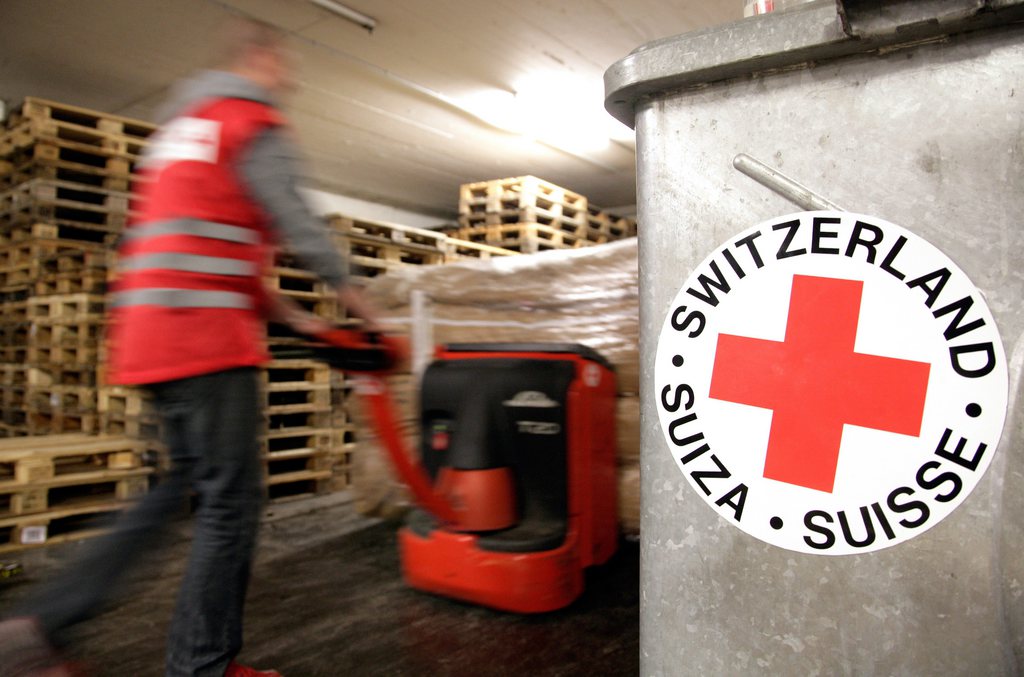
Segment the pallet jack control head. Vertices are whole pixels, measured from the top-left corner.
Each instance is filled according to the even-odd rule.
[[[374,332],[363,332],[349,329],[335,328],[313,337],[316,343],[311,346],[314,358],[322,361],[334,368],[348,372],[365,373],[378,373],[391,371],[408,357],[409,350],[407,342],[401,338]]]

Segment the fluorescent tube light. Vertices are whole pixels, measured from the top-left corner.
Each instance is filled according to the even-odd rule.
[[[308,0],[314,4],[343,18],[364,28],[371,32],[375,29],[377,23],[376,19],[348,7],[334,0]]]

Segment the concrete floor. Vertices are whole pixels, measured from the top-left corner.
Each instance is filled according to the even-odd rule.
[[[539,616],[520,616],[493,611],[410,590],[401,581],[396,546],[396,525],[358,517],[344,498],[328,497],[272,506],[265,519],[247,607],[246,647],[239,659],[248,664],[278,669],[287,677],[384,676],[407,675],[425,676],[512,675],[549,676],[638,674],[639,638],[639,546],[625,539],[609,564],[588,571],[585,594],[567,609]],[[80,658],[100,677],[148,677],[162,674],[164,640],[177,583],[188,547],[188,524],[177,525],[169,541],[146,563],[133,572],[128,594],[108,611],[79,628]],[[30,592],[35,583],[57,573],[78,548],[74,543],[26,552],[17,557],[26,573],[0,585],[0,615],[12,602]]]

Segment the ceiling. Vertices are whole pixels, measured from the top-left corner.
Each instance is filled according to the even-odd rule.
[[[635,148],[629,130],[621,127],[616,141],[601,133],[592,148],[557,148],[585,118],[602,114],[601,78],[608,66],[649,41],[741,18],[742,0],[375,0],[342,0],[348,6],[377,19],[372,33],[305,0],[0,0],[0,98],[13,107],[27,94],[151,121],[170,85],[208,62],[220,25],[232,12],[254,16],[288,29],[301,62],[300,89],[286,103],[308,159],[311,187],[448,220],[457,214],[458,186],[466,182],[530,174],[577,191],[604,208],[635,203]],[[498,128],[470,103],[483,93],[522,97],[531,82],[549,86],[532,95],[547,121],[569,117],[571,129],[553,132],[542,141]]]

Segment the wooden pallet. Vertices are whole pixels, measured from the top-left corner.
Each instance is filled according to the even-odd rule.
[[[334,438],[334,430],[330,428],[288,428],[272,431],[268,431],[261,435],[261,450],[264,457],[278,457],[283,458],[294,454],[309,455],[328,452],[333,448]]]
[[[581,235],[587,230],[586,220],[579,214],[570,219],[561,216],[554,212],[528,207],[528,208],[464,215],[459,217],[459,223],[464,228],[478,227],[488,225],[513,225],[519,223],[530,222],[554,228],[570,234]]]
[[[78,124],[59,120],[40,118],[33,118],[24,120],[8,129],[7,133],[0,138],[0,153],[10,156],[39,141],[58,141],[70,146],[87,149],[94,148],[121,155],[134,160],[139,157],[147,144],[146,139],[101,130]]]
[[[328,217],[336,246],[348,258],[351,274],[358,277],[373,277],[396,265],[430,265],[444,263],[446,256],[446,236],[439,232],[380,222],[355,219],[339,215]]]
[[[28,291],[27,286],[24,290],[24,300],[9,300],[8,293],[11,291],[6,289],[3,295],[4,299],[0,304],[0,309],[4,322],[9,323],[24,323],[28,322],[28,300],[27,302]]]
[[[331,392],[328,385],[302,384],[270,384],[265,388],[266,410],[269,415],[286,415],[300,413],[330,411],[331,407]]]
[[[0,364],[0,382],[4,387],[27,386],[27,377],[28,367],[23,364]]]
[[[339,315],[339,302],[336,295],[331,294],[318,297],[310,296],[291,296],[291,299],[305,310],[319,317],[334,321]]]
[[[330,473],[330,459],[326,451],[308,452],[294,450],[274,453],[263,458],[266,479],[271,481],[279,477],[306,471]]]
[[[317,301],[328,299],[333,299],[337,296],[334,291],[314,273],[294,267],[276,266],[269,269],[264,277],[267,286],[290,298]]]
[[[436,231],[375,221],[363,220],[335,214],[327,217],[331,229],[337,234],[370,238],[375,241],[400,245],[414,245],[436,250],[445,251],[445,234]]]
[[[86,367],[94,366],[99,358],[100,350],[97,344],[37,344],[31,341],[27,347],[26,358],[28,363],[35,365],[72,365]]]
[[[129,192],[133,184],[142,178],[134,174],[129,175],[126,164],[120,162],[114,163],[115,171],[107,169],[109,159],[103,159],[103,167],[60,159],[58,154],[58,159],[20,159],[16,162],[0,161],[0,190],[6,190],[23,183],[38,179],[43,180],[72,182],[112,191]]]
[[[77,505],[85,505],[132,499],[147,492],[149,485],[149,475],[153,472],[152,468],[139,467],[131,470],[98,470],[67,475],[29,483],[0,483],[0,516],[23,515],[61,509]]]
[[[328,454],[332,475],[332,490],[341,490],[349,487],[352,483],[353,457],[356,447],[356,427],[351,425],[335,430],[333,446]]]
[[[503,248],[526,254],[530,254],[553,249],[575,248],[592,244],[584,237],[573,235],[552,227],[534,223],[512,224],[467,228],[460,231],[460,238],[466,240]]]
[[[107,223],[95,223],[68,219],[63,217],[75,215],[62,212],[57,213],[44,209],[36,210],[28,209],[6,221],[1,215],[0,222],[4,226],[0,233],[0,243],[15,242],[34,237],[58,238],[63,240],[97,244],[113,248],[125,226],[116,224],[123,219],[123,215],[106,215]]]
[[[119,416],[108,413],[99,413],[97,421],[97,430],[99,434],[124,436],[147,444],[147,448],[152,448],[154,444],[162,442],[163,438],[161,433],[162,427],[156,414],[133,416]],[[155,448],[163,448],[159,446]]]
[[[268,408],[263,411],[265,423],[264,430],[268,433],[280,432],[288,429],[305,428],[325,428],[330,427],[331,419],[331,412],[329,407],[304,411],[294,411],[288,410],[278,411]]]
[[[137,456],[140,449],[139,443],[126,437],[68,434],[33,438],[28,440],[0,440],[0,482],[32,483],[84,472],[134,469],[140,466]]]
[[[359,434],[359,429],[354,423],[342,426],[337,426],[333,428],[332,444],[332,453],[349,452],[353,451],[355,445],[358,440]]]
[[[331,381],[331,369],[324,363],[309,359],[276,359],[264,365],[261,369],[262,382],[266,385],[285,384],[283,385],[308,384],[319,386],[328,386]]]
[[[25,263],[14,266],[7,266],[0,268],[0,288],[13,290],[19,288],[29,292],[37,276],[36,269],[38,268],[32,263]]]
[[[54,239],[63,241],[70,246],[96,247],[105,248],[113,254],[112,249],[120,234],[120,229],[112,229],[94,224],[78,224],[67,222],[51,223],[35,222],[37,223],[9,221],[0,216],[0,245],[16,244],[33,239]]]
[[[36,222],[63,223],[88,227],[104,226],[108,229],[123,229],[127,220],[131,195],[126,192],[110,190],[77,183],[55,180],[35,179],[16,186],[0,194],[0,215],[4,216],[14,224]]]
[[[463,184],[460,188],[459,211],[460,217],[491,212],[503,212],[532,209],[547,213],[555,217],[561,217],[568,221],[585,224],[587,212],[587,198],[577,193],[533,176],[522,176]]]
[[[20,322],[16,322],[6,321],[6,317],[4,322],[0,322],[0,347],[6,347],[27,348],[32,325],[28,321]]]
[[[103,324],[100,319],[90,318],[85,320],[62,323],[36,322],[31,326],[31,345],[37,347],[62,346],[84,346],[96,349],[101,341]]]
[[[278,475],[301,470],[325,470],[327,454],[331,451],[332,431],[326,428],[318,429],[309,429],[288,429],[265,434],[261,438],[261,455],[268,475]]]
[[[102,320],[105,310],[105,297],[101,295],[81,293],[77,294],[57,295],[42,297],[33,297],[28,300],[28,316],[31,321],[42,323],[50,322],[69,324]]]
[[[445,263],[445,249],[415,244],[398,244],[375,237],[355,234],[344,234],[335,237],[335,243],[342,254],[348,257],[364,261],[371,259],[388,266],[397,265],[435,265]]]
[[[20,265],[34,265],[33,274],[37,275],[49,271],[57,271],[71,268],[65,265],[50,265],[50,261],[66,254],[82,257],[83,263],[80,267],[85,267],[84,263],[85,249],[89,248],[98,253],[101,249],[94,245],[84,245],[80,243],[70,243],[60,240],[50,240],[42,238],[35,238],[9,244],[0,247],[0,268],[8,268]]]
[[[29,386],[26,395],[26,405],[29,410],[34,410],[52,412],[63,412],[71,414],[91,414],[96,412],[97,402],[97,389],[91,386],[61,385]]]
[[[131,137],[143,142],[157,130],[156,125],[140,120],[35,97],[27,97],[20,108],[12,113],[11,117],[14,124],[27,119],[33,119],[72,124],[78,127],[94,129],[102,133]]]
[[[5,383],[0,385],[0,420],[4,420],[13,424],[24,424],[24,420],[23,416],[26,408],[26,396],[28,389],[24,383]]]
[[[160,419],[156,411],[151,394],[144,388],[104,385],[98,388],[97,410],[98,414],[98,429],[100,433],[110,435],[121,435],[144,442],[148,449],[162,450],[162,446],[158,444],[162,439]]]
[[[32,290],[36,296],[85,294],[96,295],[102,295],[106,293],[108,284],[108,272],[104,270],[93,269],[76,272],[71,272],[48,274],[37,278],[32,284]]]
[[[69,243],[63,240],[50,240],[61,245],[44,260],[44,273],[55,273],[78,272],[85,270],[107,271],[113,267],[116,254],[108,249],[92,244],[77,242]]]
[[[36,409],[30,402],[26,409],[26,423],[28,434],[32,436],[44,436],[74,433],[82,433],[89,434],[98,433],[98,416],[93,412],[68,412],[46,408]]]
[[[105,273],[107,254],[99,245],[65,240],[33,237],[0,246],[0,288],[20,286],[30,287],[44,276],[90,271]]]
[[[636,236],[636,223],[634,219],[615,215],[591,205],[588,209],[588,228],[593,232],[607,236],[608,241],[612,241]]]
[[[34,386],[68,385],[73,386],[96,386],[98,381],[98,369],[96,364],[82,364],[70,363],[52,363],[48,364],[36,363],[28,365],[28,384]]]
[[[100,413],[120,418],[139,417],[146,415],[153,411],[153,400],[149,392],[141,388],[104,385],[98,389],[97,409]]]
[[[26,416],[23,410],[6,410],[0,413],[0,438],[7,439],[23,438],[29,436],[28,428],[26,420]]]
[[[0,346],[0,362],[9,363],[25,363],[27,358],[27,347],[23,346]]]
[[[348,266],[348,274],[351,279],[358,281],[364,282],[379,276],[386,275],[394,266],[385,261],[377,259],[348,255],[346,258]]]
[[[35,514],[0,518],[0,553],[12,552],[26,549],[94,537],[105,532],[110,519],[127,506],[127,502],[119,501],[76,506],[55,511]]]
[[[473,242],[456,238],[449,237],[446,242],[447,249],[445,262],[449,263],[471,259],[480,259],[485,260],[493,258],[520,255],[518,252],[477,242]]]
[[[16,412],[23,413],[25,409],[27,387],[22,383],[20,384],[3,384],[0,388],[0,411],[9,412]]]
[[[15,132],[0,132],[0,158],[6,157],[4,168],[4,176],[11,176],[27,168],[39,166],[62,166],[69,169],[88,174],[98,173],[106,177],[127,179],[133,176],[134,159],[112,150],[55,139],[35,137],[27,133],[19,134]],[[87,180],[79,182],[96,185],[94,181]],[[8,184],[13,185],[20,182],[8,179]],[[114,186],[105,186],[117,190]]]
[[[301,471],[284,473],[268,476],[266,480],[267,493],[270,501],[275,503],[305,498],[324,493],[330,490],[330,482],[332,475],[330,470],[303,470]]]

